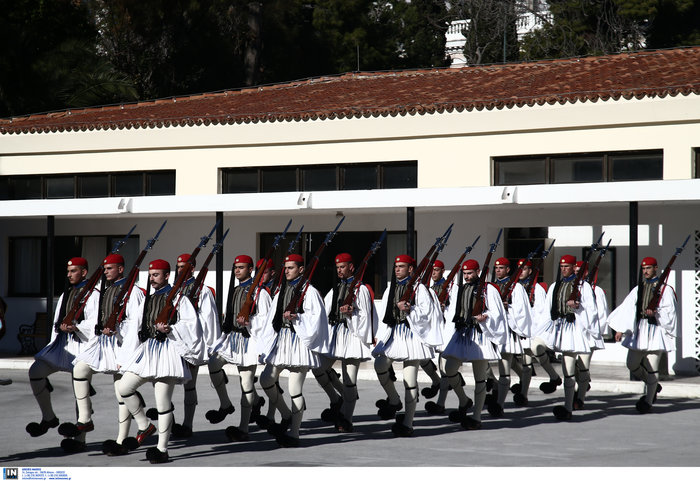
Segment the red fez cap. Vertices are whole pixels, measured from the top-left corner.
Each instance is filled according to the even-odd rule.
[[[352,263],[353,261],[352,257],[350,254],[346,253],[342,253],[335,256],[335,263]]]
[[[262,265],[265,260],[266,259],[262,258],[258,260],[256,264],[256,269],[259,269]],[[266,269],[272,268],[273,267],[272,260],[268,260],[267,264],[266,265]]]
[[[119,264],[123,265],[125,262],[123,256],[119,254],[110,254],[104,259],[102,264],[104,265],[111,264]]]
[[[495,262],[495,266],[510,266],[510,262],[507,258],[503,257],[499,257]]]
[[[440,260],[436,260],[433,265],[435,266],[433,267],[437,267],[441,269],[444,269],[445,267],[444,263]]]
[[[76,266],[83,267],[87,269],[88,267],[88,263],[86,259],[82,257],[74,257],[69,260],[67,264],[69,266]]]
[[[286,255],[284,262],[295,262],[299,264],[304,264],[304,260],[302,256],[298,254],[291,254],[287,256]]]
[[[519,259],[518,264],[519,267],[521,265],[525,262],[525,265],[525,266],[530,267],[532,267],[532,261],[528,259],[526,263],[526,259],[522,258],[523,259]]]
[[[170,265],[166,260],[161,259],[157,259],[152,261],[149,263],[149,269],[170,271],[171,270]]]
[[[408,255],[403,254],[395,257],[395,263],[406,263],[410,265],[415,265],[416,261],[412,257]]]
[[[576,257],[571,255],[563,255],[560,260],[560,264],[568,264],[575,265],[576,263]]]
[[[252,266],[253,264],[253,260],[250,256],[246,255],[237,255],[234,260],[234,264],[243,263],[244,263],[248,264]]]
[[[186,253],[185,253],[178,256],[177,261],[178,263],[182,262],[186,262],[190,259],[191,255]]]
[[[464,261],[462,265],[462,269],[473,270],[478,270],[479,268],[479,262],[473,259],[467,259],[469,260]]]
[[[575,266],[579,268],[581,268],[583,265],[583,260],[580,260],[576,262]]]
[[[646,257],[642,260],[641,265],[642,267],[647,266],[657,266],[658,264],[657,260],[653,257]]]

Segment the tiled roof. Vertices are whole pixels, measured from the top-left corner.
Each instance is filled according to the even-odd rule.
[[[361,72],[258,87],[119,105],[69,110],[0,120],[0,132],[4,134],[164,127],[173,126],[307,120],[415,114],[528,106],[568,102],[639,98],[683,94],[700,94],[700,46],[668,50],[646,51],[605,56],[467,67],[456,69],[436,69],[383,72]]]

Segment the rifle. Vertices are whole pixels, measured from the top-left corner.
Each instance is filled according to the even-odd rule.
[[[508,303],[508,299],[510,299],[512,292],[515,287],[522,272],[523,268],[527,262],[531,261],[534,256],[539,252],[543,245],[539,245],[535,251],[530,252],[524,261],[519,265],[517,270],[513,273],[500,294],[504,305]]]
[[[407,284],[406,289],[399,302],[405,302],[412,303],[415,287],[423,272],[426,268],[435,250],[439,248],[449,235],[454,224],[451,224],[442,236],[436,239],[435,243],[433,245],[425,255],[421,262],[415,270]]]
[[[537,266],[533,271],[529,283],[526,288],[526,292],[528,292],[528,296],[529,300],[531,306],[534,306],[534,298],[535,288],[537,284],[537,279],[542,266],[543,268],[544,261],[551,251],[556,240],[557,239],[553,239],[548,249],[545,250],[540,257],[540,261]]]
[[[483,266],[476,289],[474,290],[475,296],[472,312],[472,318],[482,314],[485,310],[484,295],[486,288],[486,280],[488,273],[491,258],[499,243],[503,231],[502,227],[499,231],[496,241],[490,245],[490,248]]]
[[[275,294],[279,291],[282,281],[284,277],[284,270],[282,267],[275,283],[272,287],[270,294],[274,297]],[[296,245],[300,240],[304,225],[302,225],[295,238],[289,245],[287,251],[288,255],[292,253]]]
[[[251,313],[254,307],[255,301],[255,294],[259,286],[264,272],[274,252],[286,234],[292,222],[291,218],[282,233],[275,236],[273,243],[264,257],[262,262],[257,271],[249,290],[238,314],[236,318],[245,318],[241,325],[247,325]],[[230,293],[227,305],[227,311],[225,323],[231,321],[229,317],[229,311],[233,315],[232,311],[233,305],[233,285],[231,285],[229,292]]]
[[[100,265],[91,276],[86,284],[78,295],[71,309],[62,320],[61,325],[64,329],[75,325],[76,321],[83,315],[85,307],[89,298],[103,274],[104,270],[100,262]],[[136,226],[135,224],[127,235],[123,238],[115,242],[110,254],[116,254],[133,232]]]
[[[341,307],[346,306],[352,306],[356,298],[357,292],[362,284],[362,280],[369,260],[378,250],[386,238],[387,232],[385,228],[379,239],[373,243],[360,264],[349,287],[348,293]]]
[[[464,259],[473,249],[480,238],[480,234],[475,240],[471,246],[467,246],[464,252],[459,258],[450,272],[445,282],[445,287],[440,293],[438,299],[441,305],[446,303],[451,285],[456,275],[461,269],[461,265]]]
[[[430,281],[432,276],[432,272],[434,264],[440,254],[444,248],[451,234],[451,226],[449,232],[440,244],[437,249],[434,253],[424,271],[421,277],[421,283],[427,287]]]
[[[139,255],[128,275],[122,289],[117,295],[114,302],[114,307],[103,329],[113,333],[116,329],[116,325],[121,322],[125,314],[127,305],[133,288],[136,282],[140,267],[147,253],[154,245],[167,222],[166,219],[154,237],[147,241],[146,245]]]
[[[320,255],[328,244],[331,242],[345,218],[345,216],[343,216],[333,231],[329,232],[323,242],[317,250],[314,256],[305,268],[301,280],[296,284],[290,301],[285,310],[294,314],[303,312],[303,300],[309,285],[312,277],[319,262]]]
[[[574,281],[574,287],[569,297],[568,301],[580,302],[580,295],[581,297],[580,287],[584,274],[587,269],[590,258],[593,252],[600,249],[600,244],[603,238],[604,233],[603,231],[597,241],[591,245],[590,249],[579,270]]]
[[[593,266],[589,271],[587,275],[585,280],[589,282],[593,288],[596,286],[600,262],[605,255],[610,245],[612,239],[610,239],[605,247],[601,251]]]
[[[208,266],[214,257],[222,247],[224,240],[230,229],[227,229],[223,235],[220,241],[213,246],[212,250],[204,262],[193,284],[188,296],[195,310],[198,309],[199,296],[200,296],[208,270]]]
[[[210,232],[208,236],[202,237],[198,246],[194,249],[186,263],[182,269],[166,298],[165,304],[159,313],[156,319],[156,325],[160,324],[169,325],[173,324],[172,320],[176,312],[183,293],[181,289],[184,282],[190,275],[194,268],[194,262],[200,250],[206,245],[213,235],[221,221],[218,221]],[[177,303],[173,306],[174,295],[178,295]],[[163,340],[165,336],[161,336]]]
[[[647,304],[646,310],[656,311],[660,303],[667,280],[670,274],[671,268],[677,257],[681,254],[690,238],[690,234],[680,248],[676,248],[675,252],[664,269],[658,283],[653,292],[653,294],[648,305]]]

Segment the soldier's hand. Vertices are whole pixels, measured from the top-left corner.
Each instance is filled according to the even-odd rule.
[[[622,338],[623,333],[621,332],[616,332],[614,338],[616,342],[620,342]]]
[[[647,309],[645,311],[646,316],[650,317],[654,317],[656,315],[656,311],[655,310]]]
[[[402,311],[406,312],[410,311],[411,305],[409,302],[405,301],[399,301],[397,304],[398,309]]]
[[[340,307],[340,312],[344,314],[351,315],[354,311],[354,307],[351,305],[344,305]]]
[[[287,320],[296,320],[298,316],[294,313],[291,313],[291,311],[285,311],[283,315],[283,317]]]
[[[156,329],[160,332],[167,334],[171,332],[171,329],[169,325],[163,323],[159,323],[157,324],[156,325]]]
[[[242,326],[248,326],[250,325],[250,321],[243,316],[239,316],[238,318],[237,316],[237,322]]]
[[[474,316],[474,319],[478,322],[482,323],[487,320],[488,316],[484,314],[480,314],[476,316]]]
[[[105,327],[105,328],[102,329],[102,334],[106,335],[111,336],[116,332],[111,330],[110,329]]]
[[[569,300],[567,302],[567,306],[573,309],[579,309],[580,305],[580,303],[579,301]]]

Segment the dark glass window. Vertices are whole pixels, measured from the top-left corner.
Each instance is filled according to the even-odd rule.
[[[10,180],[9,187],[10,185],[9,194],[11,199],[23,200],[24,199],[39,199],[43,197],[42,192],[42,180],[40,176],[34,176],[30,177],[16,177]]]
[[[113,196],[144,196],[144,177],[142,173],[123,173],[113,175]]]
[[[357,190],[376,189],[378,186],[378,167],[375,165],[364,165],[346,166],[343,170],[344,172],[342,190]]]
[[[663,165],[662,156],[660,155],[639,155],[623,156],[611,155],[610,160],[612,167],[611,180],[616,181],[651,180],[658,180],[663,178]]]
[[[296,168],[276,168],[274,169],[266,169],[262,170],[262,192],[289,192],[298,190],[297,188],[296,175]]]
[[[545,159],[529,159],[527,160],[509,161],[499,162],[497,165],[497,185],[511,185],[534,184],[541,184],[546,183],[545,168],[546,170],[546,163]]]
[[[100,197],[109,197],[109,178],[107,174],[103,174],[101,175],[87,175],[79,177],[79,197],[89,198]]]
[[[398,163],[396,164],[386,164],[383,168],[383,181],[382,186],[384,189],[403,188],[417,188],[417,163]]]
[[[302,172],[303,178],[303,190],[308,191],[322,191],[337,190],[337,171],[336,167],[320,167],[316,168],[303,168]]]
[[[166,172],[155,172],[147,173],[147,191],[146,195],[152,196],[163,195],[175,195],[175,171],[168,171]]]
[[[67,198],[75,198],[75,180],[74,176],[61,176],[59,177],[46,177],[46,198],[52,198],[56,199]]]
[[[659,150],[641,151],[594,153],[537,157],[531,156],[494,158],[494,185],[514,185],[556,183],[599,182],[640,180],[657,180],[663,178],[663,152]]]
[[[575,157],[567,158],[554,158],[552,163],[554,183],[596,182],[602,182],[604,179],[603,160],[602,156],[598,158]]]
[[[10,195],[10,181],[11,181],[10,177],[0,177],[0,200],[7,200],[12,198]]]
[[[223,184],[222,189],[223,193],[254,193],[258,192],[258,169],[237,169],[234,171],[225,171],[223,177]]]

